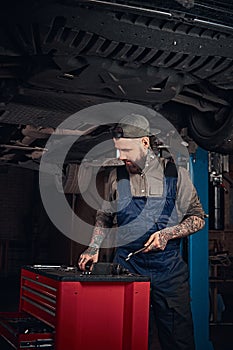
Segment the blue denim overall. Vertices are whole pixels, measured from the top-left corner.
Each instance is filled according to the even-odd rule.
[[[152,316],[156,322],[158,330],[160,343],[163,350],[194,350],[192,317],[191,317],[187,266],[180,254],[180,239],[170,240],[167,245],[164,251],[153,251],[146,253],[141,252],[136,255],[132,256],[130,260],[124,261],[128,254],[141,248],[148,239],[151,234],[168,226],[173,226],[178,223],[177,214],[175,209],[175,205],[177,188],[177,173],[173,171],[169,172],[165,172],[163,183],[163,193],[162,197],[136,197],[132,196],[130,186],[129,177],[126,169],[123,167],[118,169],[118,210],[117,214],[118,230],[118,237],[122,245],[117,248],[114,261],[120,264],[131,272],[151,277],[151,303],[153,310]]]

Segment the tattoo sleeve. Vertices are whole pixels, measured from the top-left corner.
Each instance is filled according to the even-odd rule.
[[[89,246],[89,248],[92,253],[93,250],[94,254],[93,252],[94,255],[100,247],[108,231],[108,230],[112,225],[113,219],[111,215],[107,215],[107,214],[101,211],[98,211],[96,219],[96,221],[91,240]]]
[[[179,224],[175,226],[169,227],[162,229],[159,233],[159,238],[161,245],[166,245],[167,242],[172,239],[185,237],[200,230],[204,227],[205,223],[205,221],[201,218],[197,216],[191,216],[187,218],[184,221]]]

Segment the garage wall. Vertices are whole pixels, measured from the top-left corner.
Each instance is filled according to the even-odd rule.
[[[221,192],[223,192],[223,213],[224,211],[223,220],[223,228],[218,230],[209,230],[209,245],[210,251],[214,251],[214,244],[216,249],[228,252],[229,254],[233,256],[233,184],[229,183],[229,181],[223,180],[223,185],[225,190]],[[229,156],[229,178],[233,179],[233,156]]]
[[[43,207],[40,197],[38,185],[38,173],[29,169],[6,166],[0,168],[0,203],[1,207],[0,216],[0,276],[9,276],[19,274],[21,266],[28,264],[69,264],[70,240],[63,235],[50,221]]]
[[[11,273],[17,273],[20,267],[20,265],[31,259],[32,230],[33,208],[34,180],[34,174],[31,170],[12,167],[0,167],[0,208],[1,206],[0,216],[0,273]]]

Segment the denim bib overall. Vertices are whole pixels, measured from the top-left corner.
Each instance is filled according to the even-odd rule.
[[[178,349],[185,349],[190,350],[194,349],[192,331],[186,330],[187,326],[192,329],[192,321],[189,302],[189,296],[188,273],[187,266],[180,254],[180,239],[169,240],[164,251],[153,251],[146,253],[139,253],[126,262],[125,259],[128,254],[143,247],[151,234],[168,226],[173,226],[178,224],[177,214],[175,209],[175,205],[177,188],[177,172],[174,164],[169,163],[164,172],[163,189],[163,193],[161,197],[134,197],[131,193],[129,177],[127,170],[123,167],[118,169],[118,182],[117,186],[118,194],[118,209],[117,214],[118,232],[117,236],[121,245],[117,249],[114,261],[120,264],[131,272],[151,277],[151,302],[159,333],[160,342],[163,349],[173,350]],[[182,330],[175,329],[176,323],[181,325]],[[170,338],[173,338],[174,342],[170,342],[168,334],[172,334]],[[177,341],[173,333],[177,333]],[[182,314],[182,320],[179,318]],[[174,316],[174,311],[177,316]]]

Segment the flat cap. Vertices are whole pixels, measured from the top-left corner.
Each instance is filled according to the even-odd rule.
[[[113,130],[113,137],[116,138],[138,138],[146,136],[150,136],[150,126],[148,120],[143,116],[139,114],[132,113],[125,116],[121,119],[117,125]]]

